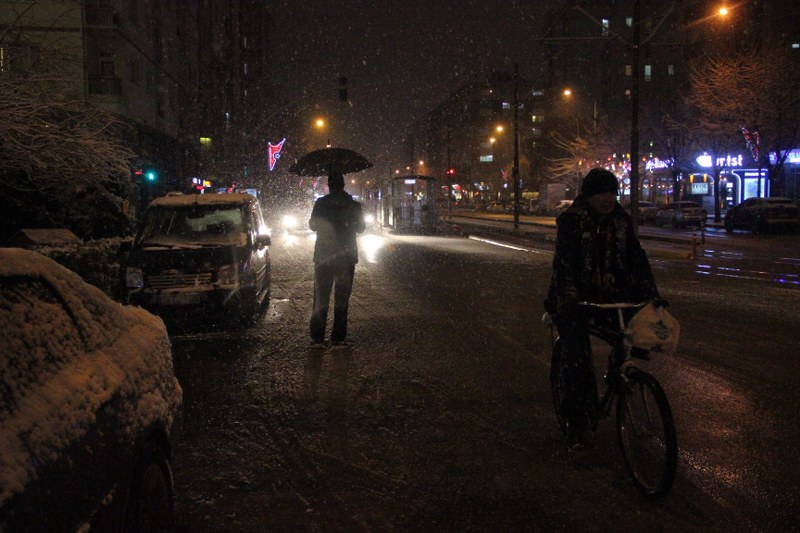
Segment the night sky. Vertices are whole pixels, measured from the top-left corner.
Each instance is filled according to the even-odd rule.
[[[556,6],[562,2],[523,1],[368,0],[364,1],[274,0],[269,3],[274,22],[271,64],[279,98],[291,99],[305,87],[310,92],[322,87],[334,87],[339,75],[348,77],[350,104],[338,102],[335,92],[308,101],[331,116],[331,141],[334,145],[351,147],[384,164],[397,162],[400,155],[395,144],[429,111],[446,99],[447,95],[469,81],[486,77],[491,70],[511,70],[514,62],[518,62],[521,76],[529,75],[538,66],[533,59],[539,47],[532,39],[541,25],[541,5]]]

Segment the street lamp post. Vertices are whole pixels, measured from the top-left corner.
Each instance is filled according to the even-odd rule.
[[[514,62],[514,96],[513,100],[514,110],[514,161],[512,173],[512,177],[514,182],[514,229],[519,230],[520,199],[521,193],[521,185],[519,177],[519,149],[518,118],[519,106],[518,97],[519,81],[518,64]]]

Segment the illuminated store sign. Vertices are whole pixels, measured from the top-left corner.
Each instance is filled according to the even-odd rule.
[[[744,166],[744,159],[743,155],[739,154],[733,156],[729,155],[716,158],[716,167],[737,168]],[[706,153],[702,154],[695,159],[699,165],[704,168],[712,168],[712,156]]]
[[[786,158],[785,163],[792,164],[800,164],[800,149],[791,150]],[[771,165],[777,164],[777,159],[776,152],[769,152],[769,161]]]

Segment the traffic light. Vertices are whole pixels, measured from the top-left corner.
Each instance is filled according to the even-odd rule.
[[[156,170],[152,168],[148,168],[144,170],[144,176],[147,182],[152,184],[153,183],[157,182],[158,178],[158,174]]]
[[[343,101],[348,101],[348,79],[342,75],[339,79],[339,100],[345,102]]]
[[[454,168],[449,168],[447,171],[448,176],[454,176],[456,172]]]

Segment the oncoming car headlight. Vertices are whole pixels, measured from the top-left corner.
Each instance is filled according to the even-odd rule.
[[[365,213],[363,219],[364,217],[364,221],[366,224],[370,224],[374,223],[374,215],[370,213]]]
[[[283,215],[282,222],[283,226],[287,229],[293,229],[298,225],[298,221],[296,216],[292,215]]]

